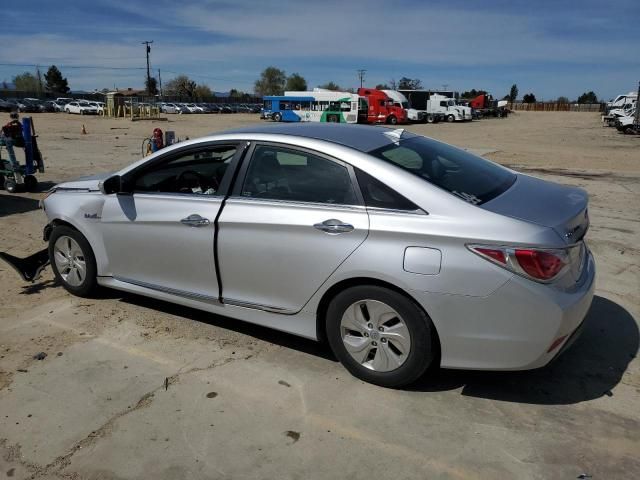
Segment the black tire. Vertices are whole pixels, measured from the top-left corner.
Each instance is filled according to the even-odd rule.
[[[282,115],[278,112],[277,112],[272,115],[273,120],[277,122],[281,122],[282,120]]]
[[[36,192],[38,188],[38,182],[35,176],[33,175],[26,175],[24,179],[25,189],[29,192]]]
[[[398,123],[397,117],[396,117],[393,115],[392,115],[388,117],[387,122],[388,124],[395,125]]]
[[[328,115],[327,118],[327,122],[330,123],[339,123],[339,119],[337,115]]]
[[[454,115],[451,114],[446,117],[446,121],[449,123],[453,123],[455,120],[455,119]]]
[[[348,371],[356,377],[367,382],[386,387],[401,387],[409,384],[421,377],[437,356],[438,346],[436,332],[430,319],[427,315],[415,302],[403,295],[393,290],[378,286],[364,285],[349,288],[341,292],[333,298],[328,307],[326,317],[326,332],[329,343],[334,353]],[[347,308],[362,300],[372,300],[385,303],[398,313],[404,322],[410,334],[410,350],[404,363],[396,369],[384,372],[375,371],[364,366],[354,359],[344,346],[341,331],[341,320]]]
[[[426,117],[426,122],[429,124],[433,124],[435,122],[435,118],[432,114],[428,114]]]
[[[88,297],[94,292],[97,287],[97,268],[94,254],[90,245],[86,238],[78,231],[65,225],[55,226],[50,235],[48,250],[52,269],[56,278],[69,293],[81,297]],[[69,284],[63,277],[59,271],[54,256],[54,248],[58,239],[64,236],[69,237],[77,243],[82,251],[86,268],[86,274],[81,284],[76,286]]]
[[[4,182],[3,182],[5,190],[10,193],[16,193],[18,190],[18,186],[16,182],[13,179],[5,178]]]
[[[0,174],[0,188],[4,189],[4,184],[6,177],[5,178],[4,174]]]

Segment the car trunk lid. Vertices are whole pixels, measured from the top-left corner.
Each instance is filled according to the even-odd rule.
[[[566,244],[573,244],[581,241],[588,229],[589,219],[587,210],[588,204],[588,195],[586,191],[580,188],[557,184],[526,175],[517,174],[517,178],[512,187],[497,197],[481,205],[481,208],[500,214],[552,228],[559,234]]]

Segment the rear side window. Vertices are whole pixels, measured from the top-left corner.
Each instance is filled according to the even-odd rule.
[[[422,137],[415,137],[369,152],[371,155],[393,164],[455,195],[472,204],[479,205],[496,197],[508,189],[515,182],[516,176],[506,169],[455,147]]]
[[[242,196],[248,197],[298,202],[308,202],[329,204],[350,205],[358,204],[349,172],[346,167],[331,160],[298,150],[274,146],[261,145],[257,146],[249,165],[246,177],[242,189]]]
[[[419,209],[417,206],[392,189],[381,182],[372,176],[360,170],[356,169],[356,175],[366,206],[370,207],[387,209],[405,211],[415,211]]]

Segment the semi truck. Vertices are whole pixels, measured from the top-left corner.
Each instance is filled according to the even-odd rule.
[[[367,106],[366,113],[362,110],[360,122],[367,123],[403,124],[408,122],[408,115],[406,110],[401,104],[399,105],[383,91],[372,88],[363,88],[358,89],[358,95],[362,98],[366,100]]]
[[[506,117],[508,113],[507,104],[509,103],[505,100],[495,100],[488,92],[477,96],[469,101],[469,107],[472,108],[472,113],[477,120],[488,116],[499,117]]]
[[[433,123],[442,120],[449,122],[460,121],[468,121],[472,119],[471,108],[459,105],[455,98],[455,92],[435,92],[428,90],[399,90],[397,91],[407,98],[409,107],[423,113],[427,123]]]

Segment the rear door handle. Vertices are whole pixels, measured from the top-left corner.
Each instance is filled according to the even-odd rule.
[[[330,219],[320,223],[314,224],[314,228],[325,232],[331,234],[337,234],[350,232],[354,230],[354,226],[336,219]]]
[[[204,218],[197,214],[192,214],[187,217],[180,220],[181,224],[193,227],[199,227],[209,225],[210,223],[209,219]]]

